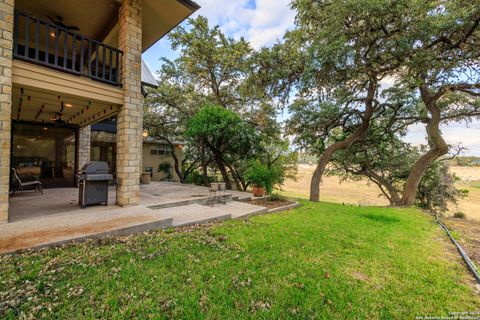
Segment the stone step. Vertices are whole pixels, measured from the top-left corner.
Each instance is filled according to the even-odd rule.
[[[231,201],[224,204],[218,203],[211,205],[204,205],[196,203],[172,207],[158,209],[154,210],[161,216],[168,217],[173,217],[172,225],[175,227],[188,225],[199,224],[215,221],[221,221],[232,218],[238,218],[251,216],[253,215],[267,212],[266,208],[235,201]]]
[[[155,210],[160,209],[175,207],[190,205],[190,204],[211,205],[221,203],[226,203],[232,201],[232,194],[226,192],[225,194],[209,196],[201,196],[196,198],[179,201],[174,201],[163,203],[151,205],[147,205],[147,208]]]
[[[231,201],[224,203],[218,203],[224,200],[220,198],[216,203],[210,203],[211,199],[204,204],[196,203],[163,207],[159,209],[153,209],[142,206],[126,207],[122,208],[110,206],[108,210],[80,210],[70,214],[62,214],[26,220],[0,225],[0,253],[13,252],[26,248],[37,249],[49,246],[56,246],[75,241],[80,242],[89,239],[97,239],[132,234],[161,228],[176,227],[206,223],[216,221],[221,221],[233,218],[241,218],[267,212],[267,208],[236,201]],[[231,199],[231,195],[225,197]]]
[[[75,241],[80,242],[89,239],[98,239],[113,236],[119,236],[142,232],[159,228],[171,227],[173,222],[172,217],[158,215],[156,211],[142,206],[134,206],[136,207],[113,208],[93,214],[87,210],[70,214],[62,214],[20,221],[1,225],[0,240],[0,253],[12,252],[28,248],[37,249],[48,246],[56,246]]]

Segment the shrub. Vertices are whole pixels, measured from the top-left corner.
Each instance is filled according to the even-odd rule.
[[[268,166],[257,161],[250,162],[250,167],[246,169],[245,174],[245,179],[250,183],[259,186],[264,187],[268,195],[272,193],[274,186],[282,180],[282,175],[273,168],[269,168]]]
[[[455,212],[453,216],[455,218],[464,219],[466,218],[466,214],[463,212],[457,211],[459,212]]]
[[[427,170],[422,178],[422,179],[418,188],[416,205],[427,210],[443,213],[447,211],[449,204],[457,205],[458,201],[468,195],[468,190],[464,189],[458,189],[455,184],[460,179],[454,174],[449,172],[449,167],[440,161],[435,161]]]
[[[204,185],[204,181],[203,176],[200,172],[196,171],[191,171],[185,178],[185,182],[188,183],[197,185],[201,186]],[[210,176],[208,176],[208,180],[209,182],[213,182],[215,180],[214,177]]]
[[[172,165],[168,162],[163,162],[159,164],[158,168],[158,172],[163,172],[164,174],[164,179],[171,179],[173,178],[172,171]]]
[[[280,195],[276,193],[272,193],[268,199],[270,201],[278,201],[283,199]]]

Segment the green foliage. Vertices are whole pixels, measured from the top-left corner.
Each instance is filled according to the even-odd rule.
[[[210,27],[206,18],[201,16],[189,20],[189,25],[185,27],[181,26],[170,32],[168,36],[172,44],[172,49],[180,51],[180,56],[174,60],[163,59],[158,89],[152,90],[146,101],[145,126],[153,136],[164,140],[185,142],[184,149],[184,157],[180,165],[186,178],[195,171],[209,171],[209,174],[216,174],[219,169],[228,187],[234,181],[239,189],[247,188],[242,173],[251,157],[253,149],[249,140],[258,132],[271,136],[281,134],[275,118],[276,111],[273,107],[273,97],[264,93],[252,80],[258,69],[258,60],[253,58],[254,52],[249,43],[242,39],[237,40],[227,37],[218,26]],[[235,119],[224,118],[225,122],[210,126],[206,121],[201,128],[197,120],[191,121],[203,107],[213,105],[232,111],[237,115]],[[223,137],[221,132],[215,131],[226,124],[228,137]],[[190,124],[196,126],[190,129]],[[253,139],[258,142],[256,135]]]
[[[200,141],[210,148],[213,153],[225,159],[226,156],[241,158],[247,158],[251,156],[256,147],[256,142],[259,137],[253,127],[248,124],[236,113],[223,107],[211,105],[207,105],[200,109],[200,111],[188,121],[188,128],[185,134],[186,137]]]
[[[251,183],[265,187],[268,194],[271,194],[274,188],[280,187],[286,179],[297,180],[298,157],[298,153],[290,150],[288,140],[282,140],[275,136],[271,137],[264,135],[260,142],[259,150],[255,155],[255,160],[247,164],[247,165],[243,173],[244,178],[249,185]]]
[[[205,97],[209,103],[219,105],[239,112],[244,111],[242,104],[245,98],[244,80],[249,71],[251,62],[250,58],[252,51],[250,44],[243,39],[237,40],[228,37],[220,30],[219,26],[209,27],[208,20],[204,17],[200,16],[195,19],[190,19],[188,28],[181,26],[170,32],[168,36],[172,44],[172,50],[179,50],[180,54],[177,63],[189,78],[188,80],[198,91],[206,93]]]
[[[198,185],[202,185],[204,184],[204,180],[202,174],[196,170],[194,170],[187,175],[186,180],[185,182],[188,183]],[[213,182],[214,180],[215,179],[211,176],[208,176],[208,180],[209,182]]]
[[[463,212],[458,211],[454,213],[453,216],[455,218],[464,219],[466,218],[466,214]]]
[[[277,193],[273,193],[269,195],[271,196],[266,199],[269,201],[278,201],[283,199],[283,197]]]
[[[429,164],[447,152],[438,124],[472,118],[480,114],[479,87],[480,72],[477,66],[480,58],[479,43],[480,35],[478,3],[459,0],[443,1],[430,0],[426,1],[411,0],[389,1],[364,0],[336,1],[294,0],[291,5],[296,12],[296,27],[285,35],[285,42],[274,46],[267,52],[262,52],[265,68],[260,74],[273,92],[280,92],[283,98],[295,93],[289,108],[292,117],[287,121],[287,133],[294,136],[294,142],[306,153],[319,159],[319,163],[328,162],[332,154],[351,145],[349,137],[360,142],[366,135],[354,135],[358,130],[369,126],[369,118],[365,116],[367,107],[374,108],[376,117],[385,112],[394,112],[391,124],[402,123],[405,127],[418,123],[427,124],[430,147],[429,159],[417,157],[405,172],[409,175],[408,186],[401,196],[410,204],[414,190],[424,171],[424,163]],[[387,79],[393,80],[393,87],[390,91],[379,85]],[[374,98],[370,100],[368,94],[374,87]]]
[[[269,168],[266,164],[262,164],[257,161],[253,161],[250,165],[245,172],[245,179],[252,184],[258,186],[264,187],[267,193],[267,194],[271,194],[275,185],[279,183],[282,179],[281,173],[277,169],[273,167]]]
[[[339,175],[343,179],[357,180],[366,179],[378,186],[384,196],[394,205],[400,205],[401,195],[413,165],[425,151],[425,147],[415,147],[401,139],[402,130],[398,123],[393,124],[385,118],[378,118],[373,122],[368,135],[364,141],[355,144],[346,150],[338,152],[334,155],[330,169],[329,174]],[[457,204],[458,200],[466,196],[469,191],[458,189],[454,184],[459,180],[456,176],[450,173],[448,165],[442,161],[435,161],[427,170],[420,181],[416,198],[416,205],[425,209],[440,212],[445,212],[450,204]]]
[[[464,189],[457,189],[454,183],[460,179],[450,172],[448,166],[441,162],[437,161],[427,169],[420,183],[417,194],[417,205],[422,208],[436,212],[445,213],[448,209],[448,204],[457,204],[458,200],[468,195],[468,190]]]
[[[166,174],[169,174],[171,171],[172,166],[171,165],[169,162],[163,162],[158,165],[158,172],[162,172]]]

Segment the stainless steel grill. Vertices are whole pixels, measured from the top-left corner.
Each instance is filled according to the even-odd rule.
[[[92,161],[83,166],[78,175],[79,187],[79,203],[82,209],[88,205],[101,204],[108,205],[108,182],[112,179],[112,175],[108,173],[108,165],[106,162],[96,161]]]

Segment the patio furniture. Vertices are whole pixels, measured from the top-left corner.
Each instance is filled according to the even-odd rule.
[[[83,166],[78,176],[79,199],[79,203],[82,209],[87,207],[87,205],[100,204],[108,205],[108,184],[113,175],[108,173],[108,163],[100,161],[91,161]]]
[[[212,206],[217,202],[216,199],[219,198],[223,204],[226,204],[226,198],[222,197],[226,192],[226,184],[223,182],[212,182],[211,184],[210,182],[209,192],[210,196],[209,201]]]
[[[36,193],[38,190],[43,196],[43,186],[42,184],[36,176],[26,177],[20,178],[15,168],[12,168],[12,174],[14,181],[14,185],[12,188],[12,195],[17,191],[23,192],[25,187],[33,187]],[[15,184],[16,186],[17,189],[15,189]]]

